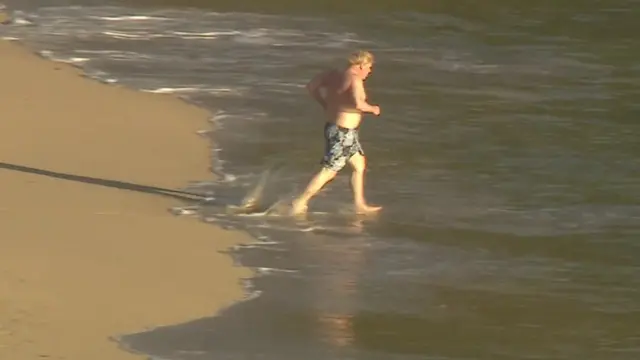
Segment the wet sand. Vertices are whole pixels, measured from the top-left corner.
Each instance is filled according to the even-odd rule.
[[[225,230],[192,219],[174,217],[166,210],[180,202],[143,186],[177,189],[191,181],[210,180],[208,143],[195,132],[209,127],[205,111],[168,96],[142,93],[89,80],[72,67],[42,59],[16,43],[0,41],[0,255],[0,358],[16,360],[51,359],[134,359],[143,357],[122,351],[112,337],[159,326],[179,323],[214,314],[243,296],[239,279],[251,275],[247,269],[234,267],[230,257],[219,252],[232,245],[250,240],[245,234]]]

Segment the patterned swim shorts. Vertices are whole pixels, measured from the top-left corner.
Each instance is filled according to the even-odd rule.
[[[324,167],[330,170],[337,172],[341,170],[352,156],[358,153],[364,155],[364,152],[359,141],[358,129],[352,129],[344,128],[332,123],[326,123],[324,128],[325,144],[325,154],[321,162]]]

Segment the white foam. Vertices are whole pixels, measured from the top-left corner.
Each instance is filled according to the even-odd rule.
[[[237,35],[242,33],[239,31],[231,30],[233,31],[219,31],[197,32],[192,32],[178,31],[174,31],[171,33],[177,35],[192,36],[211,36],[232,35]]]
[[[96,54],[121,54],[122,52],[123,51],[107,50],[76,50],[77,53]]]
[[[299,272],[297,270],[283,269],[274,268],[264,267],[259,267],[255,269],[261,274],[269,274],[278,272],[285,273],[295,273]]]
[[[234,214],[235,216],[242,217],[263,217],[268,216],[272,217],[275,216],[279,216],[275,214],[270,214],[269,211],[264,211],[262,212],[244,213],[240,213]]]
[[[38,52],[39,55],[47,59],[58,62],[73,64],[79,64],[84,63],[90,60],[89,58],[75,57],[63,58],[65,57],[56,57],[52,51],[47,50],[43,50]]]
[[[57,61],[73,64],[81,64],[90,61],[90,59],[88,58],[76,57],[73,57],[69,58],[59,58],[55,60]]]
[[[237,180],[237,178],[235,175],[231,174],[226,174],[226,172],[223,176],[222,182],[233,182]],[[223,162],[219,160],[220,164],[221,163]]]
[[[282,243],[275,241],[258,241],[260,242],[255,242],[242,245],[241,245],[238,247],[245,248],[257,248],[270,245],[278,245]]]
[[[35,23],[31,20],[30,20],[24,16],[25,15],[20,12],[16,12],[11,20],[11,24],[16,25],[32,25]]]
[[[111,84],[117,83],[119,81],[115,78],[110,78],[105,72],[99,71],[94,71],[86,74],[87,77],[100,81],[104,83]]]
[[[286,231],[291,232],[311,232],[321,230],[330,230],[330,228],[321,226],[314,226],[302,227],[290,226],[292,227],[284,226],[280,226],[269,224],[259,224],[254,227],[267,229],[272,230]]]
[[[47,50],[42,50],[38,52],[39,55],[43,57],[48,59],[52,59],[53,55],[53,53],[51,51]]]
[[[162,37],[166,37],[165,35],[157,34],[150,34],[140,33],[138,34],[121,32],[119,31],[102,31],[101,34],[109,36],[114,38],[126,40],[135,40],[142,39],[146,40],[154,38]]]
[[[234,31],[199,32],[194,32],[174,31],[163,33],[135,32],[128,32],[109,30],[107,31],[102,31],[101,34],[120,39],[133,39],[131,40],[142,39],[167,38],[178,38],[186,40],[210,40],[215,39],[221,36],[232,36],[241,34],[240,32]]]
[[[177,37],[184,39],[215,39],[222,35],[234,35],[235,32],[190,32],[178,31],[174,31],[170,33]]]
[[[196,131],[196,134],[200,136],[206,137],[210,135],[213,131],[214,130],[200,130]]]
[[[195,87],[185,87],[163,87],[152,89],[144,89],[141,91],[160,94],[177,94],[200,93],[205,93],[215,95],[241,95],[242,91],[237,89],[227,88],[217,88]]]
[[[262,291],[256,290],[248,293],[243,300],[244,301],[249,301],[257,298],[261,296],[262,295]]]
[[[279,245],[282,243],[276,242],[253,242],[253,243],[238,245],[232,247],[233,250],[236,251],[247,249],[264,249],[265,247],[269,247],[272,245]]]
[[[147,16],[139,15],[132,15],[128,16],[92,16],[89,18],[110,21],[135,21],[156,20],[163,21],[169,19],[162,17]]]
[[[151,89],[146,89],[142,91],[153,93],[162,94],[181,93],[199,92],[202,89],[191,87],[180,87],[176,88],[166,87],[161,87],[163,88]]]
[[[193,215],[197,214],[198,210],[197,208],[193,207],[175,207],[170,209],[170,212],[175,215],[180,216]]]
[[[215,123],[219,122],[219,121],[233,116],[231,114],[225,113],[221,111],[217,111],[209,120],[209,121]]]

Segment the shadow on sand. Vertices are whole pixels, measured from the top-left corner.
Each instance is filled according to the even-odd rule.
[[[192,201],[197,200],[201,201],[206,200],[206,195],[183,191],[138,184],[125,182],[116,180],[104,179],[78,175],[57,172],[8,163],[0,162],[0,169],[10,170],[19,172],[28,173],[60,179],[78,182],[123,190],[163,196],[186,201]]]

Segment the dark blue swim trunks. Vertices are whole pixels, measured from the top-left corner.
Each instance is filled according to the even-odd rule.
[[[359,141],[358,129],[352,129],[344,128],[332,123],[326,123],[324,128],[325,144],[325,154],[321,162],[324,167],[330,170],[337,172],[341,170],[347,163],[352,156],[358,153],[364,155],[364,152]]]

